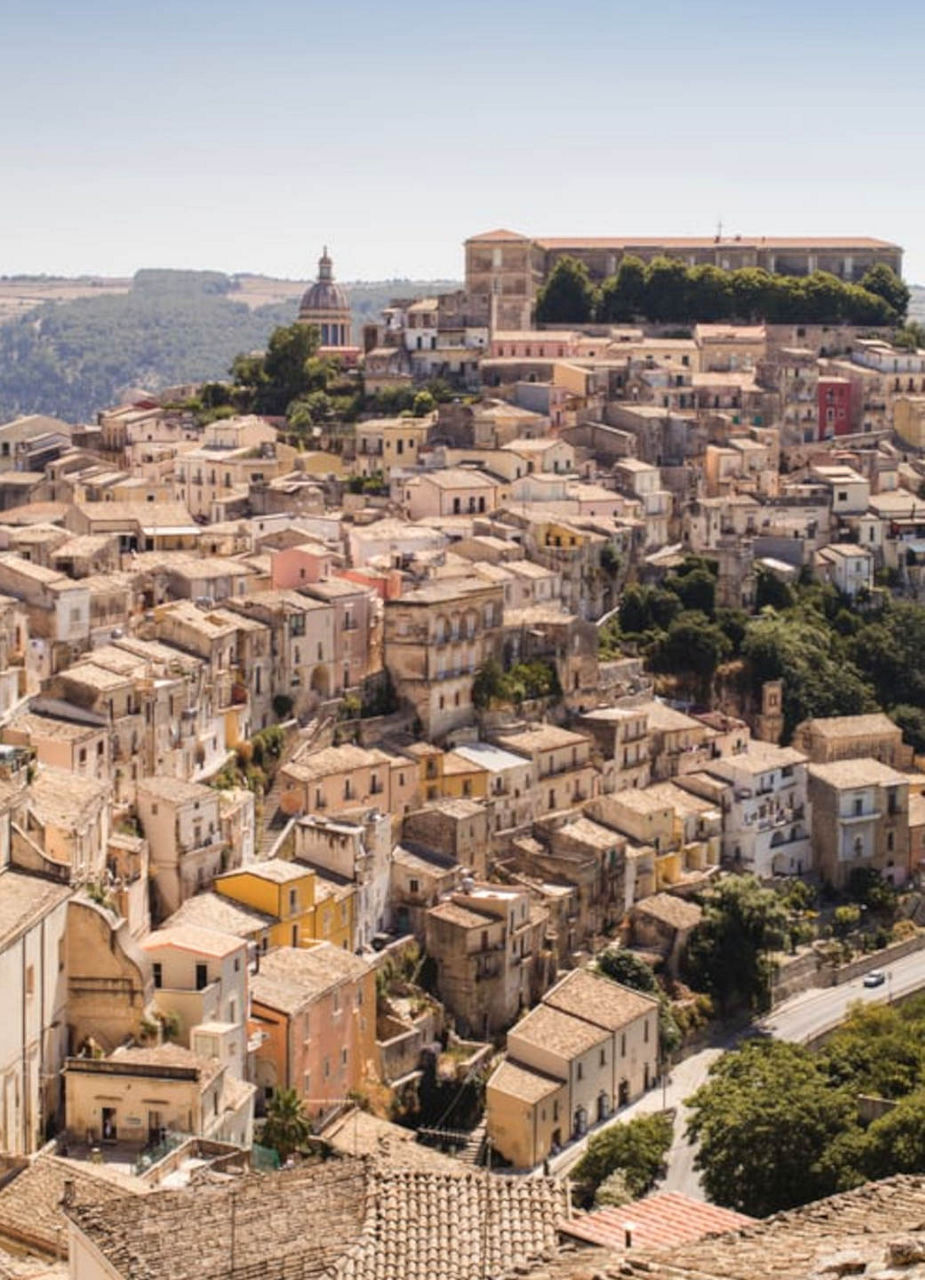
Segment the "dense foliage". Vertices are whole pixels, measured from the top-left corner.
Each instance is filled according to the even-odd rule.
[[[766,681],[783,679],[784,742],[789,740],[798,724],[807,718],[866,713],[882,708],[899,724],[915,750],[925,751],[925,605],[880,594],[848,602],[834,587],[807,580],[792,586],[763,571],[758,578],[758,615],[714,607],[713,562],[691,556],[662,586],[629,585],[622,594],[617,613],[600,629],[599,646],[602,657],[615,657],[627,643],[645,658],[651,670],[673,675],[689,694],[707,701],[716,668],[730,660],[737,660],[736,678],[744,680],[756,702]]]
[[[720,1008],[727,1011],[736,1007],[758,1008],[766,1001],[770,975],[769,953],[782,949],[788,942],[790,921],[787,907],[773,890],[764,887],[753,876],[726,876],[704,898],[702,919],[691,935],[686,960],[688,975],[694,988],[708,992]]]
[[[110,293],[42,305],[0,326],[0,421],[19,414],[46,413],[72,421],[90,421],[97,411],[117,402],[125,389],[141,386],[150,389],[225,377],[235,354],[264,348],[274,328],[294,322],[297,300],[254,308],[235,300],[236,279],[217,272],[144,270],[137,273],[127,294]],[[349,286],[357,340],[362,322],[375,319],[388,300],[397,294],[434,292],[436,282],[397,281]]]
[[[509,702],[518,705],[526,700],[548,697],[557,697],[561,695],[561,688],[555,667],[547,661],[537,660],[514,663],[506,672],[497,660],[489,659],[477,672],[473,682],[472,699],[475,706],[480,709],[486,709],[497,703]]]
[[[297,1091],[291,1088],[279,1088],[274,1094],[267,1108],[267,1115],[261,1138],[263,1144],[276,1150],[283,1161],[304,1146],[312,1132],[311,1122]]]
[[[661,1172],[672,1142],[673,1130],[672,1120],[666,1112],[637,1117],[625,1123],[613,1124],[589,1139],[586,1152],[573,1173],[579,1187],[579,1196],[586,1201],[591,1200],[598,1187],[618,1170],[622,1173],[625,1186],[633,1199],[639,1198],[651,1189]]]
[[[856,1005],[846,1022],[817,1053],[787,1043],[754,1041],[718,1060],[706,1084],[692,1097],[690,1134],[700,1142],[698,1161],[710,1199],[758,1217],[894,1173],[925,1173],[925,1001],[920,996],[901,1006]],[[857,1099],[861,1095],[887,1100],[880,1116],[868,1123],[859,1118]]]
[[[901,322],[907,312],[910,290],[888,266],[878,264],[870,269],[858,284],[846,283],[830,273],[818,270],[806,276],[773,275],[756,267],[728,271],[709,265],[689,267],[677,259],[660,256],[646,264],[631,255],[622,259],[616,274],[595,288],[583,263],[567,255],[559,259],[537,297],[537,320],[547,324],[579,324],[595,320],[606,323],[624,323],[636,320],[682,324],[725,320],[816,323],[849,323],[859,325],[887,325]]]

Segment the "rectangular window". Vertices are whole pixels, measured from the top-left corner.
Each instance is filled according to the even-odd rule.
[[[209,985],[209,966],[204,964],[196,964],[196,990],[200,991]]]
[[[158,989],[162,988],[162,966],[161,962],[154,962],[152,966],[154,987]]]

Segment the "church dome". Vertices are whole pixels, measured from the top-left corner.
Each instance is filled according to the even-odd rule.
[[[299,313],[300,319],[310,320],[314,314],[349,313],[350,309],[346,292],[334,281],[332,261],[325,246],[323,254],[318,263],[318,278],[304,293],[300,302]]]

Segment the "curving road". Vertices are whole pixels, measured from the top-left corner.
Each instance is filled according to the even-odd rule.
[[[866,988],[861,977],[837,987],[805,992],[780,1004],[758,1027],[777,1038],[797,1043],[810,1043],[843,1022],[851,1005],[857,1003],[884,1003],[913,993],[925,987],[925,951],[918,951],[892,963],[878,966],[888,979],[880,987]]]

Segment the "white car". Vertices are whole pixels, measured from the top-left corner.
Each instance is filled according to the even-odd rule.
[[[886,976],[883,971],[877,970],[871,970],[864,976],[863,983],[864,987],[871,988],[877,987],[883,984],[886,980]]]

